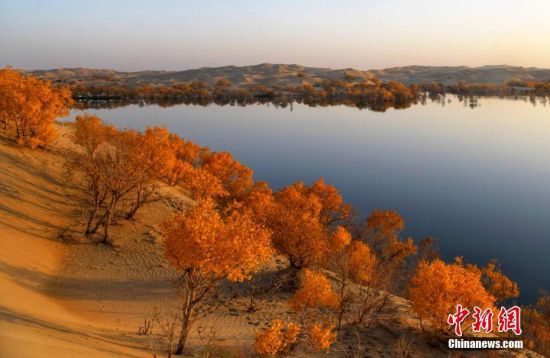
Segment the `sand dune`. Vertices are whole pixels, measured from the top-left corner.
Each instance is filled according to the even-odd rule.
[[[370,82],[374,76],[383,81],[389,81],[393,80],[408,84],[416,83],[421,84],[440,83],[448,85],[460,82],[467,83],[486,83],[501,84],[512,80],[535,81],[550,81],[550,69],[518,67],[502,65],[494,66],[469,67],[465,66],[410,66],[381,69],[360,70],[351,68],[345,69],[316,68],[292,64],[270,64],[266,63],[252,66],[240,66],[206,67],[181,71],[151,71],[123,72],[107,69],[70,68],[28,71],[32,74],[40,78],[70,85],[121,86],[132,87],[138,85],[168,85],[196,81],[202,81],[213,87],[219,79],[228,79],[235,87],[251,85],[284,86],[295,86],[307,82],[314,85],[319,84],[326,80],[337,80],[349,82]]]
[[[44,357],[51,356],[64,357],[84,356],[99,357],[107,354],[133,356],[140,356],[140,351],[110,343],[109,331],[100,331],[87,326],[84,321],[67,309],[65,303],[51,292],[51,288],[64,266],[70,251],[66,244],[56,241],[59,231],[71,225],[71,211],[64,199],[62,177],[62,157],[56,152],[33,152],[17,147],[13,144],[0,138],[0,249],[2,253],[0,261],[0,357]]]

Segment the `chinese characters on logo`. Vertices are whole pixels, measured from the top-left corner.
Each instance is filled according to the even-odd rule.
[[[501,307],[497,318],[498,326],[497,325],[498,332],[506,332],[511,331],[517,335],[522,334],[521,325],[521,308],[517,306],[514,306],[508,309]],[[483,330],[484,332],[489,333],[493,331],[493,317],[494,315],[490,308],[483,310],[475,305],[472,317],[474,321],[471,326],[473,332],[479,333]],[[447,321],[449,325],[454,326],[454,331],[457,336],[462,336],[462,324],[470,314],[470,311],[459,304],[454,314],[449,314]]]

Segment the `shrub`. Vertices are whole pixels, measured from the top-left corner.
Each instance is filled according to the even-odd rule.
[[[297,312],[306,313],[308,309],[316,307],[337,308],[339,303],[338,296],[333,290],[330,281],[321,273],[307,269],[303,270],[299,288],[293,297],[289,301],[290,306]]]
[[[274,320],[271,325],[271,326],[258,333],[255,340],[255,351],[262,356],[271,357],[289,353],[297,343],[301,330],[300,326],[291,322],[286,322],[279,320]]]
[[[440,260],[435,260],[431,262],[420,262],[417,273],[413,278],[410,293],[413,309],[423,319],[429,320],[438,333],[448,331],[450,327],[447,322],[448,315],[455,311],[458,304],[471,309],[475,306],[485,309],[494,307],[495,298],[486,291],[481,282],[481,274],[464,267],[460,261],[452,264],[447,264]]]
[[[336,333],[334,330],[334,324],[312,323],[307,328],[307,333],[306,331],[307,338],[306,343],[307,347],[316,352],[319,352],[324,350],[328,350],[332,344],[336,341]]]

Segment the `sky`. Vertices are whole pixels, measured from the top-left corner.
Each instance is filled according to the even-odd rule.
[[[199,1],[175,0],[99,0],[95,1],[65,0],[0,0],[0,66],[10,65],[22,69],[44,69],[70,67],[112,68],[118,70],[181,70],[206,66],[249,65],[264,63],[283,63],[319,67],[373,69],[410,65],[461,65],[474,66],[502,64],[550,68],[550,0],[515,1],[505,0],[450,1],[440,0],[329,1],[317,0],[203,0]]]

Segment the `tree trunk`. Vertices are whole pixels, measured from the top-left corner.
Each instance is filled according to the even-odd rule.
[[[192,314],[194,305],[195,288],[188,285],[186,289],[185,298],[182,309],[182,323],[179,340],[174,353],[178,355],[183,354],[191,325]]]
[[[89,233],[92,234],[96,232],[99,228],[105,221],[107,217],[107,213],[105,213],[96,223],[93,228],[89,230]]]
[[[128,214],[127,213],[127,218],[128,220],[132,220],[140,207],[141,207],[142,203],[142,193],[143,189],[141,188],[139,188],[137,192],[137,195],[135,203],[132,205],[130,210]]]
[[[115,197],[113,197],[110,203],[106,213],[104,225],[104,236],[101,242],[106,244],[110,242],[108,242],[109,236],[109,226],[110,226],[113,215],[114,210],[116,206],[116,203],[118,199]]]
[[[340,284],[340,291],[339,289],[340,300],[338,314],[338,321],[337,328],[340,329],[341,327],[344,314],[346,307],[345,307],[347,303],[344,301],[348,298],[345,297],[345,291],[347,284],[346,280],[342,280]]]
[[[13,121],[15,122],[16,128],[16,140],[18,141],[20,138],[20,131],[19,124],[17,120]]]
[[[90,229],[93,221],[96,215],[98,209],[99,208],[95,207],[94,208],[90,213],[87,222],[86,227],[84,232],[86,236],[90,235],[92,233]]]
[[[104,236],[101,242],[105,244],[108,244],[109,242],[109,227],[111,222],[112,216],[112,214],[110,210],[109,212],[106,219],[106,220],[104,224]]]

